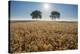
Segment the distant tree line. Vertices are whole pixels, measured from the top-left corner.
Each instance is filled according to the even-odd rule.
[[[32,19],[41,19],[42,17],[42,12],[38,10],[33,11],[30,15],[32,16]],[[52,11],[50,15],[50,17],[52,20],[58,18],[59,20],[60,16],[60,13],[57,11]]]

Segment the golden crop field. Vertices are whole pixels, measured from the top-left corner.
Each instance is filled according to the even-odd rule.
[[[76,22],[63,22],[49,21],[29,21],[31,22],[26,21],[28,22],[24,21],[25,22],[20,21],[16,21],[14,22],[10,22],[10,52],[19,52],[17,53],[24,52],[36,52],[45,51],[49,51],[64,50],[68,50],[77,49],[78,47],[78,23]]]

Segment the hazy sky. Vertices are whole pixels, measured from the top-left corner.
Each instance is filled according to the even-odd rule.
[[[51,11],[56,11],[60,12],[61,16],[60,18],[63,19],[73,20],[77,20],[78,18],[78,6],[76,5],[62,4],[48,3],[44,3],[36,2],[38,3],[34,2],[20,1],[11,1],[10,8],[10,13],[11,17],[9,18],[14,19],[32,19],[30,14],[31,14],[32,11],[36,10],[40,10],[42,13],[42,18],[45,19],[50,19],[50,16],[49,18]]]

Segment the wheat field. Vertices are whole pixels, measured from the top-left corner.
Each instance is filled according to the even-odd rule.
[[[10,42],[9,40],[10,46],[10,51],[11,53],[15,53],[19,52],[17,53],[24,52],[36,52],[45,51],[49,51],[64,50],[68,50],[77,49],[78,47],[78,23],[76,22],[65,22],[51,21],[26,21],[28,22],[24,21],[25,22],[21,21],[16,21],[14,22],[10,22]]]

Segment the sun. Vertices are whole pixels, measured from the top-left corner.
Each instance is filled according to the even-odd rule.
[[[49,3],[48,5],[47,3],[43,5],[44,9],[47,10],[50,8]]]

